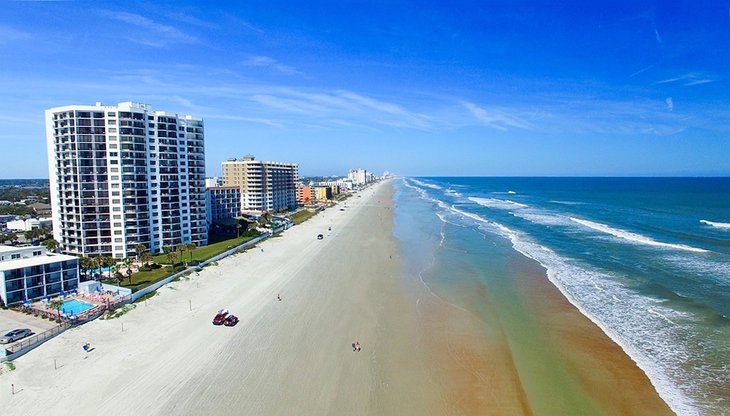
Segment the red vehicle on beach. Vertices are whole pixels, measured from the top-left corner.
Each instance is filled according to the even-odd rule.
[[[226,326],[234,326],[238,323],[239,319],[239,318],[234,315],[231,314],[226,317],[223,324]]]
[[[223,325],[228,315],[228,313],[226,312],[221,312],[214,316],[213,323],[215,325]]]

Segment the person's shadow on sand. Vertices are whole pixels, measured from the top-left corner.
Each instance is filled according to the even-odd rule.
[[[356,352],[356,345],[354,341],[351,345],[354,352],[355,350]]]

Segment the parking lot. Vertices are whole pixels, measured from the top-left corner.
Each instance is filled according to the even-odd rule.
[[[11,310],[0,309],[0,336],[14,329],[28,328],[32,330],[34,335],[43,332],[56,326],[56,323],[48,320]],[[14,344],[3,344],[0,348],[6,348]]]

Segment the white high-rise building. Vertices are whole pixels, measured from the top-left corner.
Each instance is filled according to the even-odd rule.
[[[241,211],[246,212],[258,213],[265,212],[277,212],[284,209],[296,209],[297,205],[296,194],[296,183],[298,179],[298,165],[294,164],[275,162],[256,161],[253,156],[249,155],[240,160],[232,158],[222,163],[223,177],[222,182],[224,186],[238,186],[241,191]]]
[[[353,183],[357,185],[364,185],[370,182],[369,177],[369,173],[364,169],[350,169],[348,173],[348,179],[352,180]]]
[[[202,118],[154,110],[147,104],[125,102],[115,106],[105,106],[98,102],[95,106],[72,105],[46,110],[46,128],[54,237],[64,252],[87,256],[105,255],[120,258],[133,257],[137,244],[144,244],[152,253],[160,252],[164,246],[175,246],[181,243],[207,244],[205,189],[204,128]]]

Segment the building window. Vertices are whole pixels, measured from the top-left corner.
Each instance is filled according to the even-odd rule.
[[[18,259],[22,256],[19,254],[12,254],[11,257],[11,259]]]
[[[42,251],[33,251],[33,256],[40,256],[42,253]]]

